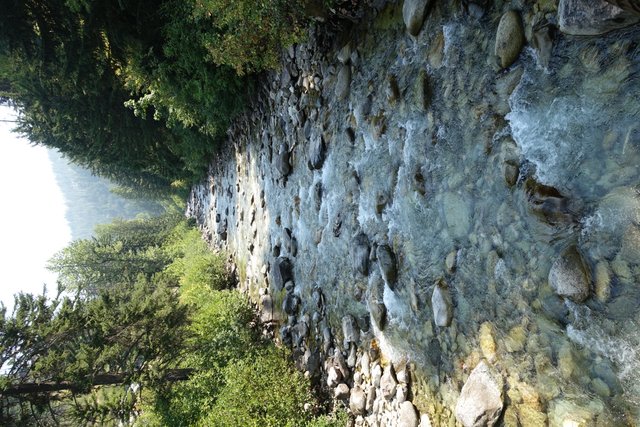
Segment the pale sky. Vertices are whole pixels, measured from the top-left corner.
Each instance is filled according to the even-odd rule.
[[[45,268],[47,261],[58,251],[66,246],[71,238],[70,228],[65,218],[66,207],[62,193],[55,180],[53,171],[45,147],[30,145],[28,141],[11,132],[14,124],[0,121],[0,300],[10,309],[13,305],[13,295],[20,291],[40,293],[45,282],[50,292],[55,292],[56,288],[55,276]],[[15,118],[13,111],[9,107],[0,106],[0,120],[11,120]]]

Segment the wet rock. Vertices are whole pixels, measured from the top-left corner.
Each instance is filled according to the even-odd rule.
[[[349,398],[350,394],[350,391],[348,386],[344,383],[339,383],[341,384],[338,384],[334,391],[334,396],[335,398],[340,400]]]
[[[393,75],[389,75],[387,79],[387,83],[386,90],[387,101],[391,104],[396,103],[400,98],[400,90],[398,85],[397,78]]]
[[[555,26],[545,21],[544,21],[533,28],[533,35],[531,40],[531,44],[537,53],[538,62],[544,67],[548,69],[552,53],[554,39],[555,39],[557,30]]]
[[[395,396],[396,392],[397,381],[395,377],[395,373],[392,365],[390,363],[384,370],[384,372],[380,380],[380,388],[383,395],[385,399],[390,400]]]
[[[349,95],[351,79],[351,68],[347,65],[342,65],[338,73],[335,88],[335,95],[338,100],[343,100]]]
[[[482,352],[484,356],[487,360],[491,361],[495,360],[496,354],[496,346],[492,324],[488,322],[485,322],[481,325],[479,335],[480,347]]]
[[[490,4],[490,0],[462,0],[462,3],[464,11],[475,18],[478,19],[482,18],[486,12],[487,9]]]
[[[640,16],[624,10],[619,7],[602,0],[560,0],[558,8],[558,18],[560,31],[566,34],[577,35],[596,35],[605,33],[616,29],[623,28],[636,23],[640,21]]]
[[[517,164],[510,163],[506,163],[504,167],[504,171],[505,181],[509,187],[513,187],[517,182],[519,174],[519,168]]]
[[[366,395],[363,389],[356,385],[351,391],[350,395],[349,404],[349,408],[354,415],[362,415],[365,413],[366,399]]]
[[[309,150],[309,168],[313,170],[314,169],[321,169],[324,162],[326,147],[324,140],[320,135],[317,135],[311,139]]]
[[[395,254],[388,245],[379,245],[376,250],[376,255],[380,272],[387,285],[392,289],[394,289],[397,279],[397,274],[398,274]]]
[[[452,274],[454,273],[456,269],[457,257],[457,251],[455,250],[450,252],[447,256],[445,260],[445,267],[448,274]]]
[[[342,64],[343,64],[347,65],[350,60],[351,55],[352,51],[352,45],[350,40],[348,43],[347,43],[338,51],[337,56],[338,61]]]
[[[462,388],[460,396],[456,404],[455,413],[456,418],[466,427],[470,427],[493,426],[499,418],[503,409],[503,391],[504,383],[502,377],[491,368],[485,361],[481,361],[473,370]]]
[[[374,300],[370,299],[368,303],[371,319],[376,328],[383,332],[387,324],[387,311],[386,307],[382,301]]]
[[[289,175],[291,171],[290,156],[289,152],[285,146],[281,146],[281,147],[276,157],[276,163],[275,165],[278,172],[280,173],[281,177],[285,177]]]
[[[451,298],[447,284],[443,280],[439,280],[436,284],[433,291],[431,301],[435,324],[440,327],[446,327],[450,326],[452,320],[453,314]]]
[[[596,421],[602,413],[604,409],[602,402],[597,399],[591,399],[584,395],[582,398],[578,397],[576,402],[572,401],[569,397],[565,399],[561,398],[556,399],[549,403],[548,415],[549,417],[549,424],[552,426],[585,426],[594,425]]]
[[[415,105],[417,109],[422,110],[426,110],[429,106],[431,99],[431,90],[429,84],[429,78],[425,70],[420,70],[416,79],[414,86],[414,95]]]
[[[369,240],[364,233],[360,233],[355,236],[351,252],[352,252],[352,265],[354,270],[365,276],[367,276],[369,272],[369,253],[370,249],[369,244]]]
[[[399,417],[397,427],[418,427],[419,421],[418,414],[414,405],[409,401],[405,401],[400,404],[399,412]]]
[[[342,329],[344,340],[344,346],[348,347],[350,343],[357,343],[360,336],[358,326],[355,319],[352,315],[347,315],[342,318]]]
[[[416,36],[420,33],[426,16],[428,7],[431,2],[430,0],[405,0],[403,4],[403,8],[402,10],[404,23],[409,34]]]
[[[560,325],[565,326],[569,323],[569,311],[561,298],[554,294],[545,297],[541,299],[541,306],[545,314],[552,319],[558,322]]]
[[[292,344],[295,347],[300,347],[303,343],[306,337],[308,336],[309,330],[307,323],[303,321],[298,323],[291,328]]]
[[[293,266],[289,258],[285,257],[278,257],[275,262],[275,268],[273,269],[272,280],[276,290],[282,290],[287,281],[293,280]]]
[[[588,298],[590,287],[590,281],[586,266],[581,256],[578,252],[575,246],[571,246],[552,264],[548,278],[550,285],[558,295],[569,298],[576,302],[582,302]]]
[[[605,303],[609,300],[611,292],[610,286],[611,284],[610,270],[606,261],[601,261],[596,265],[595,272],[595,295],[599,301]]]
[[[295,316],[300,302],[300,298],[296,295],[288,294],[285,298],[283,302],[283,306],[282,308],[285,313],[290,316]]]
[[[494,51],[496,56],[500,59],[500,64],[502,68],[507,68],[517,59],[525,43],[524,30],[520,16],[517,11],[512,10],[505,13],[500,20],[497,31]]]

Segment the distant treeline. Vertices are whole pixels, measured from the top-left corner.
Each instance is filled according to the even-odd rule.
[[[116,219],[132,219],[141,214],[152,216],[160,215],[164,210],[163,204],[154,200],[135,197],[128,197],[121,195],[122,190],[106,179],[96,176],[86,169],[70,163],[55,151],[49,149],[49,155],[57,183],[60,187],[67,205],[66,218],[69,224],[73,240],[90,238],[94,233],[96,225],[109,223]]]

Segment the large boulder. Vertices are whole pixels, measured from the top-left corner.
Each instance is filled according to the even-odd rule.
[[[417,36],[421,31],[430,1],[431,0],[405,0],[403,4],[403,19],[408,32],[413,36]]]
[[[499,23],[496,35],[495,48],[495,54],[500,60],[500,64],[502,68],[507,68],[517,59],[525,43],[524,30],[520,16],[517,11],[512,10],[504,13]]]
[[[455,415],[459,422],[466,427],[477,427],[492,426],[496,423],[500,416],[504,407],[503,398],[503,387],[504,385],[502,377],[498,374],[483,360],[474,369],[465,383],[457,402],[455,410]]]
[[[582,302],[588,298],[590,289],[590,276],[588,272],[584,261],[574,245],[564,251],[554,262],[551,267],[548,278],[550,285],[558,295],[569,298],[575,302]]]
[[[640,21],[640,14],[632,12],[634,5],[637,7],[637,2],[633,1],[622,1],[618,0],[609,2],[602,0],[560,0],[558,11],[559,23],[560,31],[567,34],[576,35],[596,35],[632,25]],[[617,3],[623,5],[627,10],[621,8],[611,3]]]

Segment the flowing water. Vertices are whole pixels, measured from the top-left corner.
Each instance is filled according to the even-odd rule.
[[[511,69],[499,71],[492,56],[496,25],[502,12],[498,6],[478,21],[450,6],[436,6],[417,39],[405,34],[399,7],[388,6],[372,24],[349,35],[353,49],[350,93],[342,100],[334,91],[340,66],[333,51],[325,55],[299,47],[289,69],[299,76],[320,76],[321,90],[305,90],[278,73],[256,112],[239,120],[229,136],[234,148],[216,160],[208,182],[193,189],[189,210],[213,239],[233,252],[250,292],[257,298],[258,289],[271,286],[270,293],[282,297],[267,278],[277,256],[286,255],[294,262],[295,291],[309,317],[314,311],[312,294],[317,287],[325,294],[327,318],[310,318],[312,337],[326,321],[339,336],[342,315],[352,314],[391,360],[409,359],[415,369],[414,404],[437,421],[450,423],[458,392],[470,370],[483,358],[490,359],[506,379],[508,400],[522,421],[527,407],[546,416],[551,424],[571,418],[596,424],[637,424],[640,419],[640,154],[640,29],[632,28],[594,37],[557,36],[548,67],[541,66],[536,51],[527,45]],[[590,297],[582,304],[558,297],[548,282],[550,266],[569,247],[575,246],[585,260],[591,281]],[[354,236],[363,232],[372,245],[390,245],[397,259],[398,277],[396,284],[385,284],[374,262],[367,277],[353,270]],[[445,280],[454,315],[450,327],[435,326],[431,298],[438,280]],[[326,158],[318,171],[308,168],[310,142],[320,138],[326,143]],[[371,301],[384,302],[389,320],[383,331],[368,322]],[[292,171],[285,179],[274,165],[281,151],[291,152]],[[427,108],[419,95],[427,93]]]

